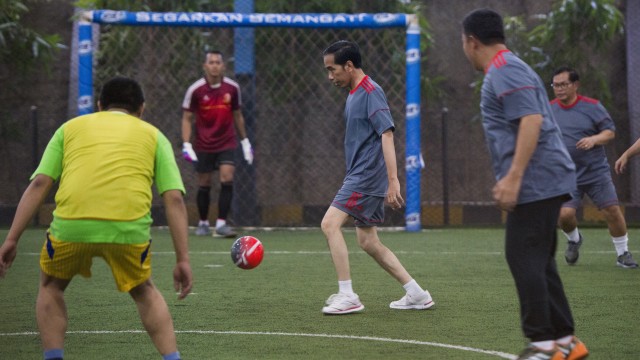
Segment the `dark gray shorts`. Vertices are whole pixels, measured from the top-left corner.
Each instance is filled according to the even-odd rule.
[[[198,161],[194,163],[195,168],[197,173],[207,173],[212,172],[219,169],[220,164],[226,164],[235,166],[235,152],[234,148],[229,150],[225,150],[217,153],[209,153],[197,152],[196,155],[198,157]]]
[[[601,209],[620,204],[617,196],[615,187],[611,179],[608,180],[598,183],[583,185],[578,185],[576,190],[571,193],[573,199],[566,202],[561,207],[568,207],[576,209],[581,205],[582,199],[586,193],[589,197],[598,208],[600,211]]]
[[[380,197],[368,195],[343,189],[341,188],[330,205],[348,214],[354,218],[354,225],[357,227],[370,227],[377,226],[383,223],[384,219],[384,197]]]

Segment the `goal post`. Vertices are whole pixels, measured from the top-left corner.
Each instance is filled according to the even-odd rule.
[[[207,28],[275,28],[330,29],[373,29],[406,28],[405,57],[405,135],[405,165],[406,207],[404,215],[405,231],[419,231],[421,227],[421,170],[424,166],[421,153],[420,128],[421,124],[420,107],[420,29],[415,15],[405,14],[365,14],[341,14],[309,13],[293,14],[277,13],[215,13],[193,12],[136,12],[105,10],[83,11],[77,26],[77,53],[78,75],[77,113],[81,115],[93,112],[94,98],[94,52],[97,48],[92,25],[126,26],[133,27],[184,27]],[[365,54],[365,58],[375,56],[375,54]]]

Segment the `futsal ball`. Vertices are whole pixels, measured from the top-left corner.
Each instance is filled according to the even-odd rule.
[[[262,243],[256,238],[252,236],[244,236],[237,239],[233,244],[231,248],[231,258],[235,265],[243,269],[251,269],[257,267],[263,259],[264,251]]]

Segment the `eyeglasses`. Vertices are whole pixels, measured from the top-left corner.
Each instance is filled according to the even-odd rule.
[[[574,83],[572,82],[564,82],[562,83],[552,83],[551,86],[552,88],[557,89],[564,89],[568,87]]]

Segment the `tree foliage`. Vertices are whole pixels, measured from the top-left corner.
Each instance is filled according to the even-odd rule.
[[[38,2],[36,1],[4,0],[0,2],[0,62],[7,65],[11,69],[15,69],[21,73],[25,73],[36,65],[43,67],[47,69],[58,49],[64,46],[60,43],[61,37],[57,34],[43,34],[25,25],[23,16],[29,11],[29,5]]]
[[[522,17],[505,17],[505,28],[510,48],[536,69],[545,81],[550,81],[554,70],[563,65],[574,67],[578,70],[586,86],[594,96],[600,98],[605,104],[611,100],[611,94],[604,71],[596,64],[606,53],[612,42],[622,36],[624,29],[624,16],[615,5],[615,0],[559,0],[554,5],[551,12],[536,16],[534,20],[539,23],[528,32],[526,20]]]

